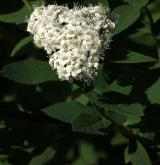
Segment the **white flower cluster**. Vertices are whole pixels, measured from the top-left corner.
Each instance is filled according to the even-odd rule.
[[[72,10],[65,6],[51,5],[46,6],[48,7],[43,6],[35,8],[28,21],[27,31],[34,35],[34,42],[37,47],[45,49],[49,55],[49,64],[52,66],[53,70],[56,70],[58,75],[61,80],[68,80],[70,81],[74,79],[79,80],[83,80],[88,82],[93,79],[97,72],[98,67],[100,59],[102,58],[103,52],[109,45],[111,34],[111,30],[115,28],[115,23],[110,20],[107,15],[110,11],[100,5],[99,6],[79,7],[74,7]]]

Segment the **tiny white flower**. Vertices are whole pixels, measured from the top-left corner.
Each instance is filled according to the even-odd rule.
[[[67,80],[71,81],[74,79],[79,80],[83,80],[87,82],[91,81],[97,73],[98,68],[100,59],[102,59],[102,54],[105,49],[109,46],[111,30],[115,28],[115,23],[109,19],[107,15],[109,10],[100,5],[99,6],[79,7],[75,7],[72,9],[67,8],[69,7],[54,5],[49,5],[46,7],[43,6],[35,8],[28,21],[27,31],[33,34],[34,42],[37,47],[44,48],[50,56],[49,63],[54,70],[56,70],[58,75],[61,80]],[[102,28],[103,33],[99,32]]]

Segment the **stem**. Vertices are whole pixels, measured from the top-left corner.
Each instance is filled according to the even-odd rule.
[[[154,32],[154,21],[152,15],[150,11],[147,7],[146,5],[144,8],[144,10],[148,17],[151,30],[153,36],[157,45],[157,53],[159,61],[160,61],[160,42],[156,37],[155,33]]]
[[[29,10],[32,10],[33,9],[31,3],[27,0],[22,0],[25,5],[26,5]]]

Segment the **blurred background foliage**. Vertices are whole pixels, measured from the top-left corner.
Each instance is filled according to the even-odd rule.
[[[0,85],[0,165],[103,165],[107,164],[112,165],[122,165],[126,164],[139,165],[160,165],[160,55],[160,0],[91,0],[66,0],[62,1],[44,0],[0,0],[0,7]],[[111,8],[113,19],[117,20],[117,23],[110,49],[106,51],[105,61],[101,65],[98,75],[92,85],[86,86],[81,82],[76,82],[72,83],[64,82],[58,80],[55,72],[52,71],[48,64],[48,59],[46,54],[43,50],[36,48],[33,44],[32,38],[26,31],[26,21],[32,10],[32,6],[44,4],[53,4],[55,3],[62,5],[67,4],[71,7],[76,3],[80,5],[96,4],[101,3]]]

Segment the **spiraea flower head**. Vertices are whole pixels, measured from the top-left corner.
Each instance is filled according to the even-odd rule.
[[[27,31],[33,35],[35,45],[40,48],[44,48],[49,56],[49,63],[56,72],[61,80],[67,80],[71,81],[75,79],[76,80],[81,80],[89,82],[94,78],[97,73],[99,63],[103,56],[105,49],[109,47],[110,40],[112,31],[115,27],[115,23],[109,18],[109,9],[102,6],[103,5],[84,7],[74,7],[72,10],[65,6],[52,5],[36,7],[28,20],[28,24]]]

